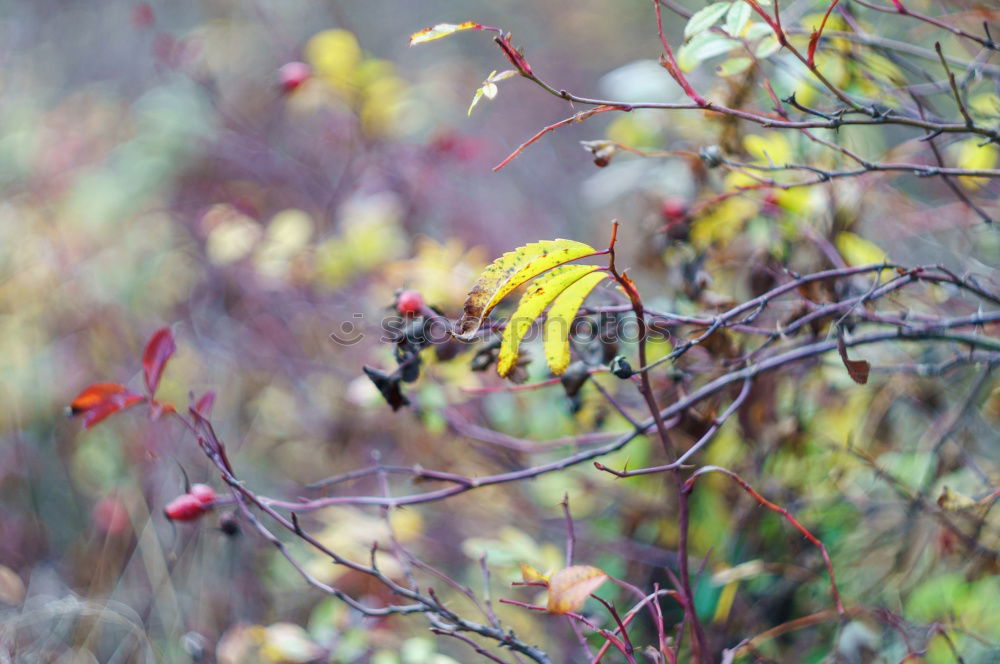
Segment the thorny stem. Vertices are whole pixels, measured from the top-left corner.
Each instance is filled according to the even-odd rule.
[[[684,597],[685,612],[693,630],[695,646],[693,653],[695,662],[699,662],[709,656],[705,635],[696,612],[687,563],[688,552],[687,547],[688,515],[687,502],[683,487],[683,480],[679,475],[675,475],[678,498],[679,524],[679,540],[678,547],[679,571]],[[608,269],[628,296],[637,322],[638,332],[638,352],[640,366],[648,366],[646,344],[648,336],[648,329],[645,317],[645,310],[637,289],[632,281],[618,272],[615,262],[615,246],[618,228],[618,222],[614,220],[608,250],[609,262]],[[671,442],[652,388],[649,372],[644,371],[639,373],[640,391],[648,406],[657,430],[663,448],[668,458],[674,458],[676,453]],[[660,6],[656,4],[658,16]]]
[[[908,16],[950,32],[956,35],[976,42],[985,48],[996,51],[1000,49],[1000,45],[991,39],[987,30],[987,37],[983,38],[951,25],[945,23],[935,18],[911,11],[900,2],[894,2],[895,7],[884,7],[861,0],[854,0],[856,4],[863,6],[874,11]]]
[[[618,272],[615,263],[615,245],[619,225],[617,221],[613,221],[611,238],[609,244],[608,251],[609,261],[608,270],[619,284],[630,300],[637,323],[638,331],[638,353],[640,366],[647,366],[647,350],[648,328],[644,314],[645,310],[638,292],[631,280]],[[668,433],[655,398],[648,372],[641,372],[640,377],[640,391],[652,414],[660,440],[662,446],[668,457],[673,457],[675,453]]]

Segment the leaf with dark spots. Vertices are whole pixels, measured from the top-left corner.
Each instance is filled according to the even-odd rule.
[[[597,252],[594,248],[579,242],[563,239],[544,241],[530,244],[506,253],[488,266],[482,273],[468,294],[464,307],[464,312],[455,332],[457,338],[467,341],[471,340],[482,324],[483,320],[502,299],[519,286],[553,268]]]

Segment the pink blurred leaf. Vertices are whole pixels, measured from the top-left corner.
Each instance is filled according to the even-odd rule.
[[[145,383],[150,396],[156,392],[161,376],[167,362],[177,349],[171,332],[169,328],[164,327],[154,333],[147,344],[143,356],[143,367]]]
[[[199,415],[206,419],[210,417],[216,396],[215,391],[208,391],[198,399],[193,408]]]

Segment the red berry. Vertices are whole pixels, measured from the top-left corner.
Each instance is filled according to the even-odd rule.
[[[193,495],[189,494],[182,494],[166,505],[164,512],[167,518],[176,521],[189,521],[197,519],[205,512],[205,508],[201,501]]]
[[[124,531],[130,523],[128,512],[122,501],[113,495],[108,495],[98,501],[92,510],[92,518],[98,529],[109,535],[116,535]]]
[[[406,290],[399,293],[397,300],[397,310],[401,313],[407,315],[414,315],[420,313],[424,306],[424,301],[422,296],[419,292],[412,290]]]
[[[191,486],[189,493],[197,499],[204,506],[209,506],[213,504],[217,498],[216,493],[213,488],[208,485],[199,483]]]
[[[279,81],[282,88],[286,93],[292,92],[308,80],[312,76],[311,68],[307,64],[300,62],[290,62],[279,68]]]
[[[133,26],[139,29],[144,29],[149,27],[155,22],[155,16],[152,8],[147,2],[140,2],[133,7],[130,16]]]
[[[677,197],[670,197],[663,202],[661,208],[661,213],[667,222],[675,223],[683,219],[687,212],[687,206],[683,198]]]

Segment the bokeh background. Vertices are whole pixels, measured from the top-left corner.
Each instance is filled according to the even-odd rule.
[[[0,655],[14,644],[26,662],[315,661],[432,664],[472,660],[465,645],[432,638],[421,618],[366,621],[310,588],[253,532],[225,535],[215,513],[193,524],[170,524],[162,506],[183,491],[185,478],[222,486],[193,441],[177,426],[130,411],[84,433],[63,411],[76,393],[97,379],[140,385],[142,345],[156,328],[170,325],[180,345],[159,389],[161,398],[185,405],[190,392],[218,391],[214,420],[243,479],[264,495],[295,497],[307,483],[381,459],[473,475],[498,472],[547,458],[456,434],[445,415],[535,441],[624,426],[589,389],[572,407],[560,390],[472,397],[461,389],[499,383],[494,375],[470,373],[467,358],[429,363],[411,395],[418,407],[392,414],[360,367],[392,365],[392,347],[379,341],[379,325],[399,288],[412,288],[453,317],[480,269],[500,252],[531,241],[564,236],[602,246],[613,217],[623,221],[621,256],[653,307],[693,314],[743,299],[773,284],[775,264],[806,270],[828,267],[816,238],[828,238],[849,261],[937,262],[997,287],[998,237],[938,181],[879,175],[819,188],[733,198],[677,230],[678,212],[726,188],[725,180],[687,156],[652,160],[623,155],[601,170],[577,141],[607,138],[650,149],[690,151],[716,144],[747,159],[778,153],[809,161],[813,145],[692,113],[605,114],[546,136],[498,174],[490,169],[535,132],[575,111],[524,80],[511,79],[467,116],[472,92],[505,63],[487,34],[470,33],[411,49],[408,34],[435,23],[470,19],[511,30],[545,79],[586,96],[682,101],[679,90],[655,61],[659,48],[649,2],[250,1],[74,2],[39,0],[0,5]],[[773,376],[742,417],[727,424],[705,460],[738,468],[765,494],[793,509],[828,543],[848,602],[885,607],[916,625],[947,624],[969,662],[996,661],[996,560],[968,554],[931,515],[911,511],[905,492],[844,450],[852,441],[909,487],[949,488],[976,499],[996,484],[1000,396],[995,378],[969,366],[940,377],[880,374],[877,367],[913,361],[914,349],[879,348],[865,354],[877,366],[872,385],[856,387],[834,361],[794,376]],[[488,550],[495,596],[532,599],[509,585],[523,561],[545,570],[561,566],[565,536],[560,502],[566,493],[579,520],[577,558],[649,587],[677,541],[667,490],[656,478],[621,482],[582,468],[392,514],[397,533],[415,554],[479,589],[479,555]],[[734,640],[829,606],[827,587],[808,543],[721,481],[708,480],[695,495],[692,552],[712,556],[699,590],[699,610]],[[319,513],[310,523],[332,547],[363,560],[373,537],[387,537],[379,513],[344,507]],[[847,661],[897,661],[906,651],[906,630],[858,620],[840,642]],[[504,606],[502,616],[529,640],[569,654],[576,638],[551,619]],[[844,131],[844,140],[869,155],[904,160],[926,149],[894,131]],[[775,661],[820,661],[831,655],[831,626],[773,644]],[[386,592],[296,547],[313,572],[361,597],[384,601]],[[889,84],[833,51],[841,85],[882,95]],[[749,85],[717,75],[710,63],[691,73],[698,88],[736,100]],[[899,306],[961,314],[977,306],[950,293],[922,293]],[[918,43],[926,28],[865,15],[873,31]],[[308,62],[315,75],[292,91],[280,85],[279,68],[292,61]],[[657,452],[643,439],[607,464],[658,462]],[[790,68],[775,80],[806,103],[811,88]],[[973,90],[984,116],[1000,108],[989,79]],[[965,183],[970,193],[996,212],[997,184]],[[357,345],[338,345],[329,338],[348,321],[365,335]],[[799,3],[788,14],[805,25],[821,3]],[[927,661],[952,661],[943,640],[932,639]],[[715,583],[709,575],[749,561],[763,561]],[[999,546],[995,518],[982,534],[983,547]],[[938,463],[939,437],[957,449]],[[678,38],[684,22],[674,18],[668,32]],[[400,479],[399,493],[421,489]],[[945,359],[926,349],[920,361]]]

